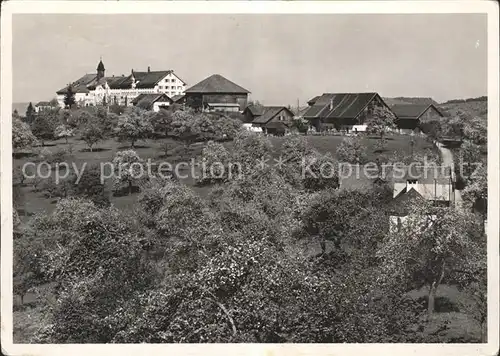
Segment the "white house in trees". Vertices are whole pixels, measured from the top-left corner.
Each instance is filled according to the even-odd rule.
[[[431,207],[449,207],[454,205],[455,201],[455,194],[454,173],[450,167],[444,166],[406,166],[391,171],[389,177],[393,184],[393,198],[390,208],[390,223],[391,229],[396,230],[400,229],[408,215],[412,205],[425,202],[429,202]]]
[[[136,71],[132,69],[128,76],[123,75],[117,76],[105,76],[105,68],[102,59],[98,64],[97,69],[97,73],[86,74],[80,78],[61,89],[56,92],[59,105],[64,107],[64,98],[70,86],[75,95],[75,99],[76,103],[82,106],[89,106],[101,104],[105,102],[109,104],[117,104],[121,105],[132,106],[132,101],[141,94],[166,94],[169,98],[178,95],[183,95],[186,88],[186,83],[171,70],[152,71],[149,66],[146,71]]]

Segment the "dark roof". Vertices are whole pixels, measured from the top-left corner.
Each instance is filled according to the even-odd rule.
[[[394,105],[408,104],[425,105],[439,105],[436,101],[429,97],[397,97],[393,98],[383,98],[387,105],[391,107]]]
[[[176,103],[182,100],[185,96],[186,95],[175,95],[171,97],[172,101],[175,103]]]
[[[412,187],[408,192],[406,187],[389,203],[389,209],[393,214],[400,215],[407,215],[408,211],[408,208],[416,203],[425,203],[426,199],[418,192]]]
[[[244,111],[246,111],[248,110],[252,116],[259,116],[263,114],[264,112],[264,106],[260,105],[250,105],[246,107]]]
[[[51,103],[48,101],[41,101],[37,103],[36,106],[51,106]]]
[[[445,184],[449,184],[453,178],[453,174],[451,167],[443,166],[400,166],[398,167],[385,167],[385,176],[395,182],[405,183],[409,180],[417,180],[418,183],[423,184],[432,184],[436,183]]]
[[[319,96],[315,96],[315,97],[311,99],[307,102],[309,106],[310,104],[310,106],[312,105],[321,97]]]
[[[167,96],[166,94],[160,93],[158,94],[141,94],[132,100],[132,104],[135,105],[139,105],[144,108],[151,109],[154,103],[158,101],[168,101],[172,104],[172,99]]]
[[[89,92],[89,91],[86,86],[96,80],[97,74],[93,73],[95,74],[86,74],[72,83],[71,84],[72,88],[75,93],[84,93]],[[67,86],[55,92],[58,94],[64,94],[67,92],[68,86]]]
[[[431,107],[434,109],[442,116],[442,114],[434,105],[430,104],[399,104],[391,107],[391,109],[397,117],[399,119],[417,119],[423,114]]]
[[[159,81],[169,74],[173,72],[172,70],[168,70],[164,71],[153,71],[139,72],[133,71],[133,74],[136,81],[138,81],[137,88],[151,88],[155,86]]]
[[[255,117],[255,118],[252,122],[252,123],[261,124],[265,124],[269,122],[271,120],[279,113],[283,110],[288,111],[293,117],[293,113],[290,110],[283,106],[265,106],[261,108],[262,114]]]
[[[376,93],[323,93],[304,114],[304,117],[309,118],[336,118],[349,119],[356,118],[362,111],[378,94]]]
[[[99,85],[103,85],[106,81],[111,89],[130,89],[132,85],[132,74],[125,76],[110,76],[97,79],[97,74],[85,74],[84,76],[71,84],[75,92],[81,93],[81,92],[85,93],[95,89]],[[173,73],[172,69],[163,71],[138,72],[132,71],[135,80],[138,81],[137,88],[152,88],[162,79],[169,74]],[[65,94],[67,91],[67,87],[58,90],[56,94]]]
[[[184,92],[189,93],[234,93],[245,94],[249,93],[249,91],[234,83],[229,80],[218,74],[214,74],[191,87]]]

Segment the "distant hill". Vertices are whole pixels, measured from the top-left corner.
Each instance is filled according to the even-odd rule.
[[[436,101],[429,97],[430,98],[420,97],[396,97],[394,98],[383,98],[383,99],[388,106],[401,105],[408,104],[431,105],[429,104],[439,105]]]
[[[455,116],[461,111],[466,113],[470,116],[475,117],[475,116],[480,117],[487,120],[487,101],[480,100],[478,101],[455,101],[444,103],[439,105],[439,109],[440,108],[451,116]]]
[[[27,108],[29,104],[29,102],[17,102],[12,104],[12,111],[17,110],[19,114],[19,115],[24,116],[26,113]],[[35,104],[34,102],[33,105]]]
[[[478,102],[487,102],[487,96],[481,96],[481,97],[462,99],[456,99],[450,100],[442,104],[454,104],[459,103]]]

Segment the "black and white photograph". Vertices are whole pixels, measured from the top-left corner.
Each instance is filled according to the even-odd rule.
[[[382,2],[281,2],[13,1],[2,3],[1,181],[2,247],[2,352],[9,355],[74,354],[80,349],[54,347],[112,344],[122,347],[189,344],[197,354],[251,354],[260,355],[339,354],[344,344],[363,344],[366,352],[380,344],[408,346],[403,353],[490,355],[499,348],[498,281],[498,166],[498,3],[486,1]],[[181,355],[185,350],[164,348],[162,352]]]

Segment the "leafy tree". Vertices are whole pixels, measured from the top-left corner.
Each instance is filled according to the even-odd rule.
[[[355,164],[359,164],[364,162],[366,158],[366,148],[363,144],[361,138],[357,137],[349,137],[343,139],[341,143],[338,147],[336,153],[336,158],[341,162],[345,162]]]
[[[484,343],[487,342],[487,335],[486,324],[488,315],[487,300],[487,271],[486,250],[486,246],[483,246],[482,252],[479,256],[475,265],[465,274],[460,283],[463,295],[459,299],[459,304],[461,308],[467,314],[477,321],[480,327],[480,341]]]
[[[27,108],[26,113],[26,122],[30,125],[33,123],[36,117],[36,113],[32,103],[30,102]]]
[[[339,180],[338,169],[339,165],[329,153],[322,155],[317,152],[314,152],[305,158],[302,176],[304,188],[309,191],[316,191],[331,188],[335,189],[339,187]]]
[[[149,263],[144,259],[142,237],[135,224],[131,223],[131,219],[114,208],[99,209],[90,202],[82,199],[64,199],[58,203],[53,214],[39,216],[32,220],[27,232],[27,241],[34,243],[31,247],[33,270],[41,272],[45,277],[58,282],[54,294],[54,301],[49,315],[48,322],[38,335],[38,340],[46,342],[68,342],[77,343],[94,342],[101,343],[110,342],[120,326],[114,328],[111,319],[120,314],[127,302],[135,295],[141,295],[150,285],[155,275]]]
[[[64,138],[66,142],[67,145],[68,143],[68,138],[74,136],[74,130],[68,126],[64,124],[57,126],[55,130],[54,135],[57,138]]]
[[[229,166],[232,162],[230,154],[222,144],[209,141],[203,149],[200,164],[202,168],[201,176],[198,180],[198,184],[205,184],[222,183],[234,177],[230,177],[230,175],[239,174],[239,170],[237,166],[234,168]]]
[[[33,134],[30,128],[26,123],[22,122],[20,118],[13,116],[12,121],[12,140],[13,148],[17,149],[32,146],[37,143],[37,139]]]
[[[292,127],[296,128],[299,132],[303,133],[307,133],[309,126],[309,122],[308,120],[301,117],[296,117],[298,118],[294,118],[292,122]]]
[[[123,183],[127,183],[128,187],[128,193],[132,195],[133,186],[138,183],[144,180],[145,169],[142,165],[143,160],[141,159],[135,151],[131,150],[117,152],[113,160],[113,166],[115,170],[114,180],[115,178],[114,186],[116,190],[120,189]]]
[[[63,101],[64,99],[64,103],[67,108],[72,109],[73,107],[76,103],[75,97],[75,93],[73,89],[72,85],[69,85],[66,92]]]
[[[472,141],[475,145],[487,145],[487,120],[483,119],[479,117],[474,117],[466,121],[464,125],[463,130],[464,137],[468,140]]]
[[[102,126],[100,124],[97,118],[91,115],[86,122],[82,126],[80,129],[80,136],[82,140],[86,143],[91,153],[93,149],[93,146],[105,138]]]
[[[325,241],[332,241],[336,249],[340,250],[347,239],[349,243],[353,243],[355,239],[363,240],[360,244],[367,244],[378,235],[378,241],[384,233],[384,228],[374,221],[368,220],[374,223],[367,229],[367,225],[363,225],[364,229],[358,227],[361,223],[367,221],[370,216],[379,216],[375,210],[380,210],[376,205],[378,200],[372,192],[364,192],[353,190],[333,190],[331,189],[326,191],[311,202],[301,217],[302,223],[305,230],[308,234],[317,238],[321,245],[323,253],[325,253]],[[357,233],[349,234],[352,229],[355,229]],[[371,234],[366,232],[371,230]]]
[[[76,176],[76,174],[71,175],[68,179],[72,186],[71,191],[72,196],[80,197],[91,201],[98,207],[106,207],[110,205],[110,201],[106,189],[104,182],[101,179],[101,169],[99,165],[95,164],[88,167],[82,172],[80,177]]]
[[[198,137],[198,133],[197,128],[193,125],[194,121],[194,116],[192,113],[185,111],[178,111],[173,114],[172,119],[172,129],[171,133],[173,138],[181,141],[185,143],[185,145],[189,145],[196,141]]]
[[[131,144],[131,148],[134,148],[134,144],[139,140],[144,140],[150,136],[154,132],[153,127],[149,119],[149,117],[135,110],[130,110],[126,113],[120,115],[115,132],[117,137],[120,142],[129,141]]]
[[[54,131],[57,123],[57,119],[54,112],[48,110],[42,112],[38,114],[32,124],[31,129],[33,133],[41,142],[43,147],[45,145],[45,141],[54,139]]]
[[[459,165],[460,163],[460,175],[467,180],[472,176],[476,169],[483,161],[480,146],[479,146],[467,140],[463,142],[460,148]]]
[[[395,118],[394,114],[390,112],[391,111],[384,107],[375,107],[372,113],[368,115],[366,122],[368,132],[371,133],[380,135],[380,139],[384,139],[385,133],[390,130],[395,128]]]
[[[482,165],[472,174],[473,175],[469,178],[469,182],[465,188],[462,192],[462,197],[466,207],[481,214],[483,222],[487,219],[487,212],[488,190],[487,167]]]
[[[171,111],[161,108],[158,112],[153,114],[151,118],[151,123],[153,126],[155,132],[161,132],[165,134],[165,136],[168,136],[170,131],[172,130],[172,126],[171,125],[173,120],[172,115],[173,117],[173,113]]]
[[[443,125],[440,119],[433,119],[432,120],[428,120],[424,122],[421,122],[419,127],[421,131],[425,133],[426,135],[432,139],[437,141],[441,140],[442,136],[444,135],[443,132]]]
[[[476,260],[474,251],[480,251],[478,244],[482,229],[471,214],[458,209],[436,208],[430,211],[428,206],[416,206],[412,212],[406,218],[398,231],[393,231],[388,234],[378,254],[382,261],[382,269],[385,282],[391,285],[403,285],[408,290],[425,286],[429,287],[428,302],[428,316],[433,315],[436,292],[439,286],[448,279],[455,279],[465,270],[469,270]]]
[[[55,108],[59,107],[59,103],[57,99],[58,98],[52,98],[49,103],[50,106]]]

